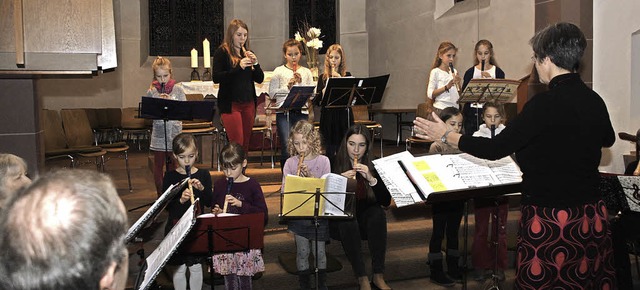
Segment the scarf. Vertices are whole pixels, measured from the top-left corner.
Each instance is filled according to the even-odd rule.
[[[173,79],[171,79],[166,83],[165,84],[164,89],[164,93],[169,94],[171,93],[173,88],[176,83],[177,82]],[[152,83],[152,86],[156,88],[156,89],[160,94],[162,91],[162,87],[161,83],[156,80],[155,79]]]

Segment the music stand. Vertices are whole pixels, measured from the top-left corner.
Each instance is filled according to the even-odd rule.
[[[186,187],[188,183],[188,178],[185,178],[180,182],[170,186],[132,226],[130,227],[125,236],[125,244],[129,244],[133,242],[142,229],[149,227],[156,219],[161,212],[165,209],[168,204],[176,195],[180,194]],[[138,207],[134,209],[141,208]],[[128,211],[135,210],[133,209]]]
[[[304,219],[308,219],[313,218],[316,245],[315,249],[314,260],[315,289],[318,289],[319,285],[318,250],[317,244],[318,238],[319,219],[350,219],[354,217],[355,213],[355,192],[321,192],[318,187],[315,192],[296,191],[290,192],[285,192],[281,194],[281,204],[279,217],[283,220]],[[344,196],[344,204],[336,200],[335,197],[339,198],[340,194]],[[326,211],[329,207],[329,213]]]
[[[266,109],[271,110],[279,111],[285,113],[287,118],[287,123],[290,123],[289,112],[293,110],[299,110],[306,109],[307,101],[313,96],[314,86],[292,86],[288,93],[276,93],[273,97],[272,101],[268,105]],[[281,99],[283,101],[278,102],[277,99]]]
[[[204,119],[209,121],[213,121],[214,112],[216,103],[207,100],[203,101],[179,101],[167,99],[149,97],[143,96],[140,105],[140,117],[147,119],[162,119],[164,122],[165,152],[169,152],[168,147],[169,140],[167,140],[167,122],[170,120],[183,120]],[[168,169],[170,159],[168,156],[165,160]]]
[[[479,78],[470,80],[464,91],[460,95],[459,103],[469,103],[467,102],[477,103],[494,102],[500,104],[504,104],[510,102],[516,96],[518,85],[522,82],[518,80],[502,79],[485,79]]]
[[[206,255],[209,267],[211,267],[210,278],[210,283],[213,288],[214,282],[214,276],[212,256],[216,253],[247,251],[251,249],[262,249],[264,246],[264,213],[258,213],[237,215],[233,214],[222,214],[218,215],[210,214],[205,214],[198,216],[194,227],[184,241],[180,248],[180,252],[198,255]]]
[[[145,290],[149,288],[152,284],[162,268],[166,265],[170,258],[180,245],[196,222],[196,216],[197,208],[199,208],[199,199],[194,203],[192,204],[161,242],[155,250],[145,259],[135,282],[134,289]]]
[[[380,76],[368,78],[355,78],[351,77],[339,78],[329,78],[325,91],[320,102],[320,107],[331,108],[346,108],[348,111],[352,105],[365,105],[369,106],[372,104],[381,102],[389,77],[389,74]],[[350,124],[350,119],[347,123]]]
[[[450,201],[464,201],[463,244],[463,250],[462,281],[462,289],[467,289],[467,265],[468,253],[467,249],[468,245],[468,203],[469,199],[478,198],[483,198],[498,197],[503,195],[517,192],[521,192],[521,183],[510,183],[508,184],[504,184],[464,189],[441,192],[433,192],[428,195],[426,201],[428,203],[434,203]],[[495,272],[492,276],[492,280],[495,279]],[[498,224],[499,220],[496,220],[496,224]]]

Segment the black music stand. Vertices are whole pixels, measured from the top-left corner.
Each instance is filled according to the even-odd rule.
[[[199,199],[197,199],[183,215],[172,229],[164,238],[155,250],[144,260],[134,285],[134,289],[143,290],[149,289],[153,285],[155,284],[155,279],[161,270],[166,264],[185,238],[196,222],[196,218],[197,208],[199,208]]]
[[[197,219],[194,227],[184,241],[180,248],[180,252],[198,255],[206,255],[209,267],[211,267],[210,278],[210,283],[213,288],[214,282],[214,276],[212,256],[216,253],[247,251],[251,249],[260,249],[264,248],[264,213],[252,213],[254,214],[233,215],[223,214],[219,215],[209,214],[200,215]]]
[[[268,105],[266,109],[270,110],[274,110],[282,112],[285,112],[287,119],[287,123],[290,123],[289,112],[293,110],[301,110],[306,108],[308,100],[313,96],[314,86],[292,86],[288,93],[277,93],[274,95],[272,100]],[[279,102],[278,103],[277,99],[285,97],[283,101]]]
[[[354,105],[365,105],[369,106],[373,104],[381,102],[389,78],[389,74],[380,76],[368,78],[355,78],[351,77],[337,78],[329,78],[325,91],[320,102],[320,106],[326,108],[344,108],[348,110]],[[349,119],[347,127],[350,123]]]
[[[168,204],[176,195],[180,194],[188,186],[188,178],[185,178],[180,182],[173,185],[167,189],[135,223],[130,227],[125,236],[125,244],[129,244],[135,241],[139,233],[144,229],[149,227],[156,219],[161,212],[165,209]],[[130,212],[146,206],[148,205],[145,205],[128,210]]]
[[[179,101],[167,99],[149,97],[143,96],[140,105],[140,117],[147,119],[162,119],[164,123],[165,151],[169,153],[168,146],[169,140],[167,140],[167,122],[170,120],[183,120],[204,119],[210,121],[214,120],[213,119],[216,103],[209,101]],[[165,161],[168,169],[171,160],[168,156]]]
[[[281,199],[280,216],[281,220],[306,219],[313,218],[315,234],[315,240],[316,244],[314,258],[315,289],[319,288],[318,247],[317,248],[319,222],[320,218],[327,219],[352,219],[355,215],[355,205],[356,201],[354,192],[321,192],[318,187],[315,192],[307,192],[301,191],[285,192],[281,194]],[[329,197],[333,195],[344,195],[344,205],[334,203],[334,201]],[[303,197],[301,201],[298,199],[292,202],[296,204],[289,204],[287,198],[295,196]],[[326,208],[331,208],[332,215],[326,212]],[[320,212],[322,201],[324,204],[323,211]]]
[[[468,268],[467,264],[468,254],[467,250],[468,244],[468,200],[475,198],[486,198],[502,196],[502,195],[519,192],[521,191],[521,183],[511,183],[505,184],[488,186],[473,188],[440,192],[433,192],[428,195],[426,199],[426,203],[434,203],[450,201],[464,201],[464,206],[463,243],[463,263],[462,268],[463,280],[462,289],[467,289],[467,272]]]

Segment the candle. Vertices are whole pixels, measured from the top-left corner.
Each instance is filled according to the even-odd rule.
[[[194,47],[191,51],[191,67],[194,68],[198,68],[198,52]]]
[[[209,41],[205,38],[203,42],[203,46],[204,62],[204,66],[205,68],[209,68],[211,67],[210,60],[210,45]]]

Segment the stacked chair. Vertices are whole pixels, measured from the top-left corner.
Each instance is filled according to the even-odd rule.
[[[92,129],[91,124],[85,109],[63,109],[60,113],[68,143],[71,148],[98,147],[105,153],[101,155],[101,170],[105,171],[105,160],[104,155],[107,153],[122,153],[124,157],[128,180],[129,190],[132,191],[131,177],[128,159],[128,154],[129,146],[124,142],[119,140],[121,135],[118,132],[119,125],[115,124],[115,121],[110,125],[111,129],[102,129],[103,135],[108,137],[102,138],[98,138]],[[122,113],[114,115],[120,120]]]
[[[48,160],[59,158],[69,158],[71,167],[76,167],[76,158],[79,156],[84,157],[95,158],[95,163],[99,171],[104,169],[104,156],[107,152],[101,148],[92,145],[92,138],[88,142],[79,142],[73,137],[70,143],[66,133],[63,127],[62,119],[56,110],[42,110],[42,119],[43,131],[45,142],[45,159]]]

